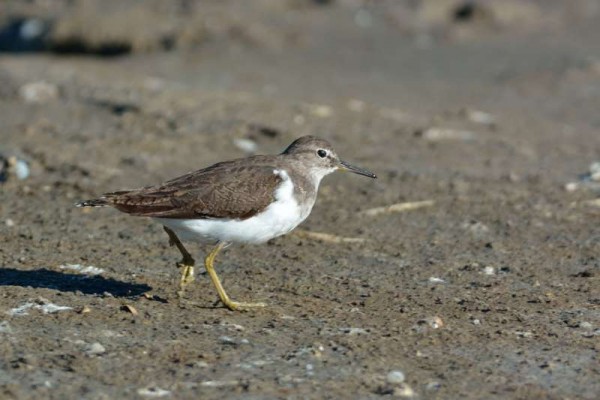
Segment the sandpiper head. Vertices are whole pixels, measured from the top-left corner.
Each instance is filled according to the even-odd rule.
[[[343,170],[366,176],[372,178],[376,178],[375,174],[365,169],[353,165],[340,159],[329,142],[323,139],[312,136],[304,136],[297,139],[287,147],[283,154],[293,155],[299,158],[311,171],[315,177],[319,180],[325,176],[337,170]]]

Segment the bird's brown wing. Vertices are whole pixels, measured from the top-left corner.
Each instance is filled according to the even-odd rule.
[[[247,219],[262,211],[273,201],[276,188],[282,182],[282,178],[274,172],[275,167],[267,165],[241,165],[232,162],[216,164],[208,168],[190,173],[166,182],[162,185],[147,187],[135,190],[107,193],[101,199],[121,211],[132,215],[161,218],[192,219],[220,218]]]

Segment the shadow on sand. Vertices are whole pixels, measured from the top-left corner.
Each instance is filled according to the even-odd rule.
[[[65,292],[80,292],[85,294],[100,295],[108,293],[115,297],[125,297],[138,296],[145,292],[149,291],[151,287],[145,284],[139,284],[123,282],[113,279],[96,276],[88,276],[84,275],[63,273],[46,269],[30,270],[26,271],[9,268],[0,268],[0,286],[16,286],[38,288],[47,288]]]

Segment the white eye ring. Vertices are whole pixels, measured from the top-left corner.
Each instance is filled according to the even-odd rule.
[[[322,158],[325,158],[327,155],[328,154],[326,150],[320,149],[318,150],[317,151],[317,155]]]

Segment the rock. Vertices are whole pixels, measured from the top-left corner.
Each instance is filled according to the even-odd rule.
[[[496,123],[496,118],[492,115],[488,113],[481,111],[468,108],[461,110],[461,114],[467,119],[472,122],[475,123],[488,126],[494,126]]]
[[[438,329],[443,327],[444,323],[442,319],[438,316],[434,316],[432,317],[426,318],[418,320],[417,322],[411,329],[419,333],[424,333],[432,329]]]
[[[325,118],[330,117],[333,113],[333,108],[327,105],[313,104],[308,107],[309,108],[312,114],[318,117]]]
[[[400,384],[404,382],[405,380],[405,376],[403,372],[399,370],[392,370],[387,374],[386,379],[388,383],[393,384]]]
[[[428,129],[417,131],[414,135],[421,137],[426,140],[431,142],[448,141],[470,141],[476,138],[476,134],[470,131],[441,128],[428,128]]]
[[[440,278],[436,277],[431,277],[427,280],[431,283],[446,283],[446,281]]]
[[[495,271],[494,267],[488,266],[486,266],[483,271],[484,274],[487,275],[495,275]]]
[[[589,167],[587,172],[579,175],[579,181],[574,182],[570,182],[565,185],[565,190],[569,192],[573,192],[582,188],[588,189],[596,192],[600,192],[600,162],[593,162]]]
[[[589,178],[594,181],[600,181],[600,162],[595,162],[590,165],[589,170]]]
[[[580,329],[581,328],[586,329],[592,329],[593,327],[593,326],[590,322],[584,321],[579,324]]]
[[[237,343],[235,339],[228,336],[220,336],[218,339],[221,343],[231,345],[236,345]]]
[[[123,311],[126,311],[130,313],[134,316],[136,316],[139,314],[137,310],[133,306],[125,304],[123,305],[122,305],[120,309]]]
[[[363,101],[356,99],[350,99],[347,104],[348,109],[351,111],[358,112],[362,112],[366,109],[366,105]]]
[[[26,161],[16,158],[15,159],[13,165],[14,173],[18,180],[23,180],[29,177],[30,173],[29,165]]]
[[[145,397],[157,398],[161,397],[170,396],[172,392],[158,387],[149,387],[147,388],[142,388],[137,391],[138,395]]]
[[[407,398],[411,398],[415,396],[414,390],[408,385],[404,383],[397,387],[393,390],[393,395],[398,397]]]
[[[0,333],[12,334],[12,329],[8,321],[1,321],[0,324]]]
[[[106,352],[106,350],[104,346],[98,342],[94,342],[94,343],[87,345],[84,351],[88,355],[98,355],[102,354]]]
[[[20,53],[25,52],[34,52],[43,50],[44,48],[50,27],[50,23],[46,20],[35,18],[23,18],[19,16],[10,16],[11,12],[5,9],[8,19],[4,18],[0,26],[0,52]]]
[[[344,328],[340,328],[339,330],[344,333],[352,336],[357,335],[366,335],[370,333],[366,330],[362,328],[356,327],[346,327]]]
[[[483,223],[479,221],[474,220],[470,220],[462,224],[461,227],[471,232],[475,237],[479,238],[483,237],[489,233],[490,231],[489,227]]]
[[[56,99],[58,96],[58,89],[56,85],[43,81],[39,81],[37,82],[31,82],[25,84],[19,88],[19,95],[24,102],[28,103],[44,103]]]
[[[12,178],[10,177],[15,177],[19,180],[23,180],[29,177],[30,173],[29,165],[26,161],[15,156],[5,156],[0,153],[0,182],[4,182]]]
[[[246,153],[250,154],[254,154],[257,151],[258,147],[257,143],[253,140],[244,138],[238,138],[233,140],[235,146],[239,149]]]

